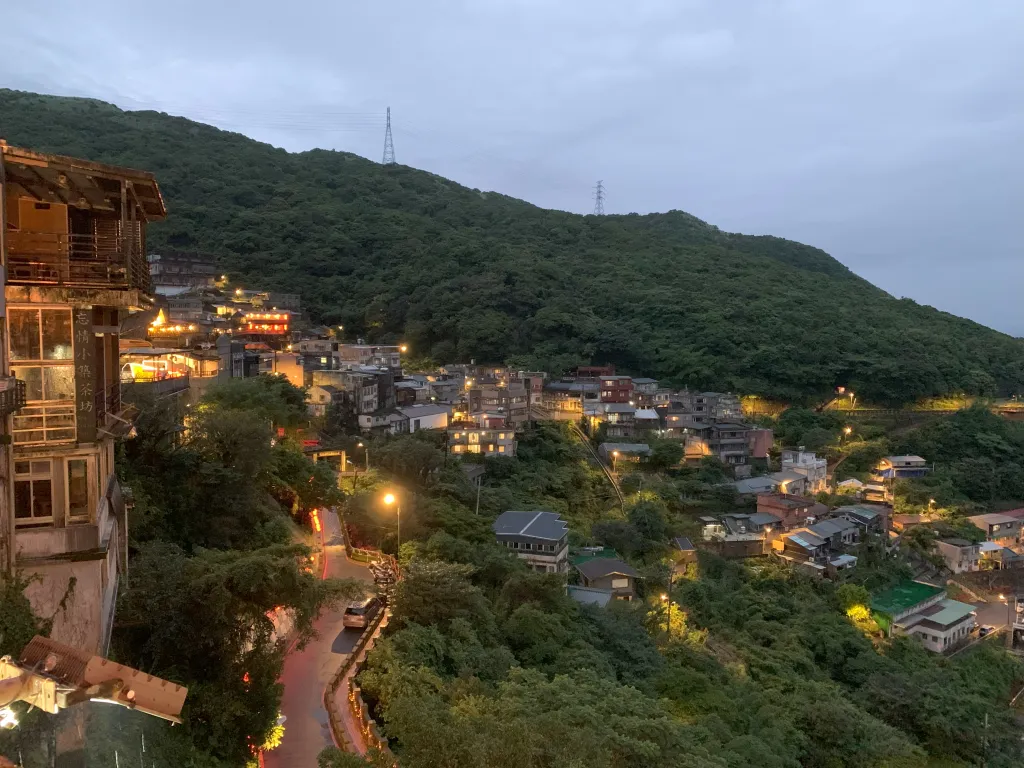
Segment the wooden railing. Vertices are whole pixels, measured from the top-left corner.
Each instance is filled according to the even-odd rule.
[[[101,237],[92,235],[13,231],[7,234],[6,246],[8,263],[7,282],[11,284],[46,285],[119,289],[136,289],[148,292],[150,288],[148,265],[138,241],[130,237]]]

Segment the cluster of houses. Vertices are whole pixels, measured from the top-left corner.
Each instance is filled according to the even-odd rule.
[[[621,559],[614,550],[601,547],[582,547],[571,554],[568,542],[568,527],[558,514],[546,511],[506,511],[495,520],[492,527],[498,544],[510,550],[534,572],[566,575],[572,583],[567,586],[569,595],[581,603],[604,605],[613,600],[632,600],[636,595],[636,585],[641,576],[638,571]]]
[[[816,575],[830,576],[856,565],[857,557],[848,551],[865,538],[884,534],[888,527],[889,508],[880,505],[860,504],[843,506],[833,509],[808,497],[792,494],[771,492],[758,494],[756,512],[738,512],[698,518],[701,528],[700,546],[726,558],[742,558],[773,556]],[[691,541],[686,538],[687,547],[695,549]]]
[[[1024,524],[1024,508],[995,513],[988,513],[971,516],[965,519],[983,534],[983,539],[978,543],[957,537],[940,538],[934,541],[935,553],[942,558],[947,569],[954,574],[966,573],[984,570],[995,570],[1024,567],[1024,542],[1021,535]],[[928,514],[905,514],[893,516],[891,536],[897,544],[901,535],[914,527],[930,527],[939,520]]]

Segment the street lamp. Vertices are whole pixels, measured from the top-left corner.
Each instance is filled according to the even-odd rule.
[[[359,442],[357,445],[358,448],[363,448],[365,456],[366,470],[368,473],[370,470],[370,465],[369,452],[368,447],[365,447],[363,443]]]
[[[663,593],[659,596],[661,601],[666,607],[666,636],[669,641],[671,638],[671,627],[670,623],[671,605],[668,594]]]
[[[402,344],[401,346],[400,344],[400,352],[404,354],[408,351],[408,347],[406,344]]]
[[[400,546],[401,542],[400,537],[400,521],[401,511],[400,504],[397,500],[395,494],[389,493],[384,496],[384,503],[389,506],[393,504],[396,504],[397,526],[397,546],[400,554]]]
[[[613,472],[617,471],[616,466],[617,468],[617,460],[619,455],[619,451],[614,451],[612,452],[613,462]]]

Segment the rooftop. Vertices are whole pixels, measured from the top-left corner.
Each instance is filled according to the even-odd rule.
[[[694,545],[688,537],[677,537],[673,539],[673,544],[678,550],[686,552],[695,550]]]
[[[925,459],[919,456],[913,455],[897,455],[885,457],[886,460],[893,464],[926,464]]]
[[[840,507],[833,511],[836,516],[850,514],[861,519],[872,520],[880,516],[882,513],[880,509],[867,505],[851,505]]]
[[[1010,524],[1019,521],[1016,517],[1001,513],[987,513],[966,518],[973,523],[982,523],[983,525]]]
[[[600,578],[615,574],[635,578],[641,577],[639,572],[623,561],[613,558],[595,558],[579,563],[574,563],[575,568],[588,579]]]
[[[583,547],[575,554],[570,558],[570,562],[575,565],[581,563],[600,558],[609,559],[619,559],[619,554],[614,549],[607,547]]]
[[[615,451],[622,453],[632,453],[645,454],[650,453],[650,448],[648,444],[614,443],[602,443],[600,447],[604,449],[609,453]]]
[[[759,504],[766,503],[776,506],[794,509],[811,506],[817,503],[812,499],[796,495],[773,493],[763,493],[758,495],[757,500]]]
[[[976,611],[975,606],[946,598],[920,612],[900,621],[901,626],[912,625],[925,620],[941,629],[957,624]]]
[[[606,606],[613,598],[613,594],[611,590],[600,589],[574,585],[567,585],[567,595],[579,603],[596,605],[600,607]]]
[[[450,408],[446,406],[423,404],[425,405],[416,405],[401,407],[397,409],[402,415],[411,418],[416,418],[426,416],[445,414],[450,413]]]
[[[658,420],[660,417],[656,410],[652,409],[643,408],[635,410],[635,418],[639,420]]]
[[[820,548],[826,544],[825,540],[821,538],[813,532],[808,529],[800,529],[787,535],[786,539],[794,542],[805,549],[812,550]]]
[[[492,528],[497,535],[516,535],[552,541],[559,541],[567,532],[567,524],[555,513],[544,511],[505,511],[492,523]]]
[[[871,604],[872,609],[882,614],[893,615],[904,612],[945,592],[944,588],[921,582],[906,580],[894,587],[874,597]]]

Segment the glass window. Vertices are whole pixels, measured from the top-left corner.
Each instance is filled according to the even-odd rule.
[[[33,310],[9,309],[8,317],[10,340],[10,360],[41,360],[41,340],[39,324],[39,310]]]
[[[67,464],[67,490],[69,519],[88,519],[90,515],[88,471],[88,463],[86,459],[68,459]]]
[[[72,360],[72,340],[71,317],[70,312],[66,310],[41,310],[42,346],[42,360]]]
[[[51,459],[15,462],[15,516],[17,525],[25,525],[52,522],[53,516],[53,495],[51,471],[52,467]]]

